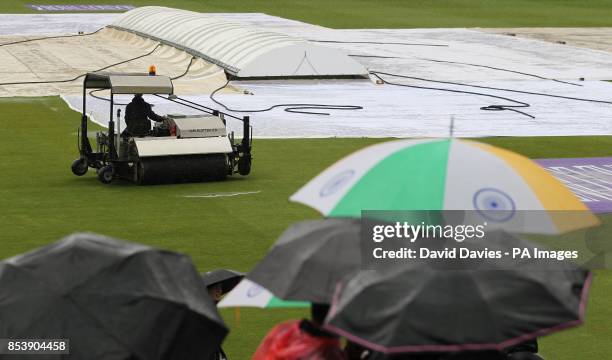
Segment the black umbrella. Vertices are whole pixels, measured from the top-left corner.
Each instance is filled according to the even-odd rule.
[[[373,350],[386,353],[423,352],[446,352],[470,350],[499,350],[548,333],[580,324],[583,320],[590,281],[590,273],[567,262],[554,259],[514,259],[504,255],[501,259],[489,258],[453,263],[433,259],[417,260],[402,260],[377,269],[358,272],[340,283],[325,325],[327,329]],[[527,249],[533,253],[534,245],[504,233],[489,234],[485,240],[467,241],[453,246],[476,250],[509,251],[513,248]],[[414,243],[417,248],[434,244],[426,240]],[[440,240],[440,248],[450,247],[454,244]]]
[[[230,291],[244,278],[245,274],[241,272],[229,269],[215,269],[202,274],[202,280],[205,286],[209,287],[213,285],[220,284],[222,288],[222,292],[226,293]]]
[[[36,339],[70,339],[70,357],[76,359],[136,359],[141,360],[164,359],[205,359],[216,350],[226,334],[227,330],[189,257],[176,253],[90,234],[75,234],[52,244],[0,262],[0,338]]]
[[[246,277],[267,289],[276,296],[284,300],[309,301],[315,303],[330,303],[337,283],[346,275],[358,269],[360,265],[360,219],[329,219],[299,222],[293,225],[282,234],[267,254]]]

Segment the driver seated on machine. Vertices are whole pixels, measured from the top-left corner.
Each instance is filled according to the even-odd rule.
[[[151,131],[151,125],[150,120],[158,122],[164,122],[165,117],[158,115],[152,110],[152,106],[143,99],[142,94],[135,94],[131,102],[126,106],[125,117],[125,122],[127,126],[122,135],[129,137],[141,137],[149,135]]]

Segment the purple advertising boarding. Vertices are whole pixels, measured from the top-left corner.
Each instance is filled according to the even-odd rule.
[[[572,158],[550,159],[539,159],[535,161],[548,170],[558,179],[571,189],[592,211],[599,213],[612,212],[612,157],[602,157],[598,158]]]
[[[131,5],[48,5],[28,4],[28,8],[39,11],[47,11],[51,12],[56,11],[60,12],[63,11],[126,11],[134,9],[135,7]]]

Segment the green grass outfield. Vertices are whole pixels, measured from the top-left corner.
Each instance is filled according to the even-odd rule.
[[[319,216],[314,210],[288,201],[288,197],[310,178],[342,156],[369,144],[384,140],[372,139],[254,140],[254,172],[247,178],[237,178],[224,182],[153,186],[138,186],[127,183],[101,184],[91,172],[83,177],[73,177],[68,166],[76,156],[76,134],[80,116],[71,110],[57,97],[0,99],[0,126],[3,130],[0,142],[0,197],[2,201],[2,215],[0,219],[0,258],[8,257],[48,243],[75,231],[91,231],[184,252],[191,255],[200,271],[221,267],[247,271],[261,258],[277,236],[292,222]],[[550,359],[605,359],[612,353],[612,324],[609,320],[612,316],[612,273],[600,272],[596,277],[589,307],[586,326],[542,339],[542,352]],[[508,148],[532,157],[612,156],[612,137],[546,137],[542,138],[490,138],[482,141]],[[225,346],[232,359],[248,359],[265,333],[276,323],[284,319],[304,316],[303,311],[241,309],[238,323],[233,310],[223,312],[231,331]],[[183,196],[225,192],[258,192],[254,194],[219,198],[187,198]]]
[[[11,12],[15,13],[32,12],[25,6],[30,3],[39,4],[130,4],[135,6],[160,5],[209,12],[261,12],[336,28],[400,28],[423,27],[527,27],[538,26],[553,27],[612,26],[612,1],[608,0],[423,0],[339,0],[332,1],[322,0],[297,1],[293,0],[243,0],[239,1],[217,0],[176,0],[170,1],[122,0],[1,0],[0,12]]]

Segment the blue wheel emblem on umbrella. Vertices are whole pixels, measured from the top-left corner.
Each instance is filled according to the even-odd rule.
[[[332,178],[326,183],[320,191],[320,197],[326,197],[334,193],[345,185],[354,176],[355,172],[354,170],[345,170]]]
[[[474,194],[473,201],[474,207],[481,216],[491,221],[498,222],[505,222],[511,219],[514,215],[516,208],[514,201],[509,195],[499,189],[491,188],[484,188],[479,190]]]
[[[261,294],[264,290],[264,288],[258,285],[255,285],[248,289],[247,293],[247,297],[251,297],[249,298],[255,297]]]

